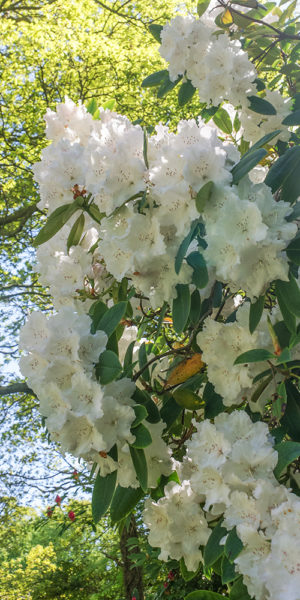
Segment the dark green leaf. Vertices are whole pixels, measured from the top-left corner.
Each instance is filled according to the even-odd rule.
[[[227,111],[223,108],[219,108],[215,115],[213,116],[213,120],[214,122],[220,130],[227,134],[231,134],[232,132],[232,123],[229,115]]]
[[[116,484],[117,476],[117,469],[104,477],[97,474],[93,490],[92,499],[92,513],[93,519],[95,524],[97,524],[108,509],[111,503],[113,497]],[[116,458],[117,461],[117,455]]]
[[[292,462],[300,456],[300,443],[292,441],[286,441],[279,444],[275,446],[275,449],[278,453],[278,462],[274,470],[274,474],[278,479],[282,472],[282,471]]]
[[[300,109],[297,110],[289,114],[282,122],[284,125],[291,126],[296,126],[300,125]]]
[[[110,350],[105,350],[100,356],[99,361],[96,367],[96,373],[99,379],[101,384],[105,385],[116,379],[122,372],[122,367],[116,354]]]
[[[257,77],[254,81],[254,82],[256,85],[257,91],[261,91],[264,90],[266,86],[264,81],[258,78]],[[255,2],[257,1],[255,0],[254,0]],[[247,3],[248,2],[244,3],[247,4]]]
[[[300,442],[300,394],[297,388],[289,381],[285,382],[287,394],[287,404],[286,409],[284,415],[281,420],[281,423],[290,437],[295,441]]]
[[[204,550],[204,563],[206,567],[211,567],[219,558],[223,554],[224,550],[224,546],[219,543],[224,536],[229,532],[223,527],[221,523],[218,524],[213,530],[209,538]]]
[[[194,591],[185,596],[185,600],[228,600],[228,599],[227,595],[226,597],[218,593],[206,590],[197,590],[199,591]]]
[[[191,242],[194,238],[196,236],[198,224],[198,220],[197,220],[192,223],[191,228],[188,234],[183,240],[180,245],[175,259],[175,271],[178,275],[179,274],[182,263],[185,256],[188,248]]]
[[[155,337],[154,335],[154,340],[157,340],[158,337],[164,320],[164,318],[168,309],[168,304],[165,302],[161,309],[159,317],[156,328]]]
[[[174,396],[169,395],[165,401],[162,408],[161,407],[160,414],[161,420],[165,422],[168,429],[170,428],[172,424],[176,421],[177,417],[182,413],[182,408],[178,405],[173,397]]]
[[[205,408],[204,415],[205,419],[212,419],[220,413],[224,411],[224,407],[222,399],[220,395],[216,393],[212,384],[209,381],[204,388],[203,399],[205,403]]]
[[[136,403],[144,405],[147,410],[148,414],[146,420],[151,423],[156,423],[160,421],[160,414],[158,409],[156,405],[149,394],[145,390],[141,390],[137,387],[132,397]]]
[[[300,179],[299,175],[300,165],[300,146],[293,146],[286,151],[272,166],[267,175],[265,182],[267,185],[271,187],[273,194],[277,189],[281,188],[281,199],[291,203],[295,202],[300,193]]]
[[[286,253],[289,259],[294,263],[298,265],[300,265],[300,237],[296,237],[296,238],[292,240],[292,242],[288,245],[286,249]],[[300,202],[299,205],[300,207]]]
[[[244,155],[243,158],[250,154],[255,150],[263,147],[267,144],[275,137],[279,134],[281,130],[279,129],[276,130],[265,135],[261,138],[254,144],[251,147]]]
[[[127,306],[127,302],[123,301],[116,304],[107,310],[99,321],[98,323],[97,330],[101,330],[105,332],[109,337],[114,331],[121,320],[124,316]]]
[[[198,0],[197,7],[197,12],[199,17],[201,17],[207,9],[210,3],[210,0]]]
[[[293,334],[296,330],[296,319],[294,315],[290,311],[286,304],[285,292],[281,288],[281,287],[277,285],[278,281],[275,287],[275,291],[280,309],[284,320],[284,322],[288,330]]]
[[[226,584],[233,581],[239,577],[239,573],[236,572],[234,564],[228,560],[228,559],[225,555],[222,557],[221,568],[221,579],[223,584]]]
[[[231,183],[236,184],[251,170],[267,155],[267,150],[260,148],[248,154],[245,154],[239,162],[233,168],[231,172],[233,178]]]
[[[184,580],[185,581],[189,581],[196,577],[199,571],[199,567],[195,572],[188,571],[187,569],[183,558],[181,558],[180,563],[180,573]]]
[[[300,202],[297,202],[293,207],[293,211],[292,213],[285,217],[288,222],[289,220],[289,222],[300,218]]]
[[[280,296],[281,300],[283,299],[285,305],[290,312],[297,317],[300,317],[300,291],[297,282],[291,274],[288,282],[277,280],[275,289],[277,298]]]
[[[246,586],[243,584],[243,580],[241,576],[233,585],[231,588],[230,593],[230,597],[229,595],[230,600],[251,600],[251,598],[248,593]]]
[[[201,312],[201,298],[200,294],[198,290],[194,290],[194,291],[191,295],[191,306],[189,316],[190,322],[191,320],[192,325],[196,325],[196,324],[199,320]]]
[[[199,213],[201,213],[204,211],[205,207],[211,196],[213,188],[213,182],[209,180],[198,192],[196,198],[196,206]]]
[[[266,361],[267,360],[276,358],[271,352],[265,349],[254,349],[243,353],[237,357],[237,358],[234,363],[234,365],[249,363],[256,362]]]
[[[91,332],[93,334],[100,329],[99,326],[98,326],[104,314],[108,309],[105,303],[104,303],[100,300],[99,299],[96,303],[92,304],[89,314],[92,319]]]
[[[178,95],[178,102],[179,106],[183,106],[188,102],[190,101],[194,94],[196,90],[189,79],[188,81],[183,82],[179,90]]]
[[[142,489],[145,493],[147,491],[148,473],[147,464],[144,451],[140,448],[134,448],[131,446],[129,446],[131,456],[134,468],[135,468],[136,475]]]
[[[97,107],[97,102],[95,98],[91,98],[93,99],[90,99],[86,106],[87,112],[89,112],[93,117],[94,113],[97,111],[98,105]]]
[[[147,417],[148,413],[146,407],[142,405],[137,404],[132,407],[135,413],[136,417],[132,424],[131,425],[131,429],[133,429],[136,427]],[[132,433],[135,435],[135,432]]]
[[[169,77],[168,70],[164,69],[166,70],[161,70],[154,73],[150,75],[144,79],[141,85],[146,88],[150,87],[154,87],[160,84],[165,79],[169,80]]]
[[[161,32],[163,28],[163,26],[158,24],[150,24],[149,26],[149,30],[153,37],[160,43],[161,43]]]
[[[144,341],[140,346],[138,356],[139,354],[139,364],[140,368],[142,368],[146,365],[148,361],[148,357],[146,351],[146,345]],[[143,371],[143,372],[142,376],[144,380],[148,382],[150,381],[150,377],[149,368],[148,368]]]
[[[232,562],[239,555],[243,548],[243,544],[236,532],[236,528],[234,527],[229,533],[225,543],[225,547],[224,548],[226,557]]]
[[[193,268],[194,272],[193,271],[192,281],[199,289],[203,288],[207,285],[209,277],[208,278],[208,273],[205,260],[203,256],[200,252],[196,251],[188,255],[187,259],[187,263]]]
[[[114,494],[111,505],[110,509],[111,519],[113,523],[119,522],[129,514],[144,495],[144,493],[141,488],[137,488],[137,489],[129,487],[128,488],[124,488],[118,485]]]
[[[124,359],[124,370],[127,371],[131,365],[132,364],[133,354],[133,350],[136,342],[134,339],[129,345],[126,350],[125,356]]]
[[[176,287],[177,293],[177,297],[173,301],[173,307],[172,311],[173,317],[173,326],[177,334],[181,334],[184,329],[188,319],[191,304],[189,286],[188,284],[177,284]]]
[[[67,241],[67,247],[68,253],[72,246],[76,246],[79,244],[83,231],[85,222],[85,218],[83,212],[77,219],[73,225],[69,234]]]
[[[132,434],[136,437],[135,441],[131,444],[131,447],[136,448],[144,448],[148,446],[152,443],[152,438],[150,433],[148,429],[141,423],[136,426],[135,426],[133,432],[132,430]],[[143,408],[145,407],[140,407]]]
[[[205,123],[209,121],[214,115],[218,110],[218,107],[212,107],[206,108],[207,107],[203,108],[200,114],[202,119],[206,122]]]
[[[46,224],[42,228],[36,237],[34,241],[34,247],[44,243],[53,237],[65,224],[71,217],[80,207],[76,202],[72,202],[74,203],[64,205],[59,207],[54,211],[51,214],[48,218]]]
[[[249,109],[257,113],[265,115],[276,115],[277,113],[275,108],[271,103],[264,99],[257,96],[249,96],[248,99],[250,102]]]
[[[256,328],[260,321],[263,312],[264,306],[265,296],[263,295],[259,297],[255,303],[251,303],[250,307],[249,320],[249,330],[251,334],[255,331]]]

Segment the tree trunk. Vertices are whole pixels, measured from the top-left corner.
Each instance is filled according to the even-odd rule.
[[[133,564],[130,557],[131,553],[136,553],[139,549],[138,545],[128,547],[127,544],[128,539],[133,537],[138,538],[138,533],[136,523],[134,516],[132,514],[129,526],[128,527],[124,526],[120,538],[120,547],[123,565],[123,578],[126,600],[132,600],[132,598],[136,596],[136,600],[144,600],[143,579],[142,567],[137,567],[131,568]]]

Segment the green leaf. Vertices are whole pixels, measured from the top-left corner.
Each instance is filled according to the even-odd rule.
[[[259,297],[255,303],[251,303],[250,307],[249,320],[249,330],[251,334],[255,331],[256,328],[260,321],[263,311],[264,307],[265,295],[263,295]]]
[[[282,155],[278,159],[272,166],[269,171],[265,180],[266,185],[270,186],[273,193],[281,187],[281,199],[291,203],[297,200],[297,198],[300,194],[300,180],[299,176],[300,164],[300,146],[294,146],[290,148]]]
[[[133,429],[136,427],[147,417],[148,413],[146,407],[142,405],[137,404],[132,407],[135,413],[136,417],[132,424],[131,425],[131,429]],[[132,433],[135,435],[135,432]]]
[[[212,193],[213,187],[213,182],[209,180],[198,192],[196,198],[196,207],[199,213],[201,214],[204,210],[208,201],[209,201]]]
[[[282,124],[289,126],[299,126],[300,124],[300,109],[298,109],[288,115],[282,122]]]
[[[111,519],[113,523],[119,522],[127,516],[141,499],[145,495],[141,488],[124,488],[118,485],[114,494],[111,505],[110,510]]]
[[[199,17],[201,17],[207,9],[210,3],[210,0],[198,0],[197,7],[197,12]]]
[[[77,219],[73,225],[69,234],[67,241],[67,247],[68,253],[72,246],[75,246],[79,244],[83,231],[85,222],[85,218],[83,213],[81,213],[81,214]]]
[[[132,364],[133,354],[133,350],[136,342],[134,339],[129,345],[126,350],[126,351],[124,359],[124,371],[126,371],[129,369]]]
[[[177,297],[173,301],[173,306],[172,310],[173,318],[173,326],[177,334],[181,334],[184,329],[188,319],[191,304],[189,286],[188,284],[177,284],[176,287],[177,293]]]
[[[221,579],[223,584],[226,584],[233,581],[239,577],[239,573],[236,573],[234,564],[230,562],[226,556],[225,555],[222,557],[221,568]]]
[[[101,330],[105,332],[109,337],[114,331],[121,320],[123,318],[127,308],[127,301],[123,301],[116,304],[107,310],[99,321],[98,323],[97,330]]]
[[[116,103],[116,100],[114,99],[109,99],[111,100],[107,100],[102,106],[102,108],[106,110],[110,110],[112,111]]]
[[[111,503],[114,493],[116,484],[117,476],[117,469],[104,477],[100,476],[98,471],[95,482],[92,495],[92,513],[93,519],[95,524],[97,524],[108,509]],[[117,460],[117,453],[116,451],[114,459]]]
[[[149,30],[153,37],[161,44],[161,32],[163,28],[163,26],[158,24],[150,24],[149,26]]]
[[[258,92],[264,90],[266,87],[265,83],[262,79],[256,78],[254,81],[255,84]],[[253,1],[256,2],[256,0]],[[248,2],[244,3],[247,4],[247,3]],[[235,3],[237,2],[232,2]]]
[[[297,202],[293,207],[293,212],[287,216],[285,217],[288,222],[289,220],[289,222],[300,218],[300,202]],[[293,239],[292,243],[294,241]]]
[[[196,90],[196,89],[192,84],[190,80],[186,80],[188,81],[183,82],[179,90],[178,95],[178,103],[180,107],[184,106],[186,103],[190,101],[194,94]]]
[[[190,390],[185,387],[182,388],[180,387],[173,392],[173,396],[176,402],[180,407],[185,409],[194,411],[200,409],[204,404],[200,396],[191,390]]]
[[[274,474],[278,479],[282,472],[291,462],[292,462],[300,456],[300,443],[292,441],[286,441],[279,444],[275,446],[275,449],[278,453],[278,461],[276,466],[274,470]]]
[[[203,399],[205,403],[205,407],[204,414],[205,419],[211,419],[219,414],[224,411],[224,407],[222,399],[220,395],[216,393],[212,384],[209,381],[204,388]]]
[[[290,381],[286,381],[285,385],[287,394],[287,404],[286,409],[284,415],[281,420],[281,423],[290,437],[296,442],[300,442],[300,394],[298,390]]]
[[[100,356],[99,361],[96,367],[96,374],[99,379],[101,384],[105,385],[116,379],[122,372],[122,367],[116,354],[110,350],[105,350]]]
[[[187,263],[193,268],[194,272],[193,271],[192,281],[199,289],[204,288],[207,284],[209,279],[208,274],[207,268],[205,260],[203,256],[199,251],[195,251],[188,255],[187,259]]]
[[[265,361],[271,359],[275,359],[276,357],[269,351],[265,349],[254,349],[243,353],[237,357],[237,358],[234,363],[234,365],[249,363]]]
[[[292,240],[292,242],[288,245],[286,249],[286,253],[289,259],[295,264],[300,265],[300,237],[296,237],[296,238]]]
[[[267,150],[260,148],[248,154],[245,154],[239,162],[233,167],[231,171],[233,179],[232,180],[232,184],[236,184],[251,170],[267,155]]]
[[[178,405],[173,397],[174,396],[169,395],[165,401],[160,411],[160,415],[161,419],[166,425],[168,429],[170,428],[172,424],[176,421],[177,417],[182,413],[182,408]]]
[[[225,543],[225,547],[224,548],[225,554],[229,561],[234,561],[243,549],[243,544],[239,537],[238,536],[236,531],[236,527],[234,527],[229,533]]]
[[[283,381],[278,385],[277,389],[277,393],[274,397],[272,404],[271,414],[277,419],[280,419],[283,415],[285,411],[283,409],[284,404],[286,406],[287,395],[286,394],[285,382]]]
[[[157,95],[158,98],[160,99],[167,95],[170,91],[172,91],[182,78],[182,76],[180,76],[173,82],[169,79],[162,82],[162,84],[158,90]]]
[[[190,231],[189,231],[188,235],[184,238],[179,247],[177,254],[175,258],[175,270],[176,274],[179,274],[182,263],[187,251],[189,246],[191,242],[197,234],[198,220],[195,220],[191,225]]]
[[[46,223],[39,232],[34,241],[34,245],[35,247],[44,243],[53,237],[65,224],[71,217],[80,207],[77,203],[73,202],[73,203],[64,205],[59,207],[54,211],[51,214],[48,218]]]
[[[215,115],[213,116],[213,120],[214,122],[220,130],[227,134],[231,134],[232,132],[232,123],[229,115],[227,111],[223,108],[219,108]]]
[[[249,96],[248,99],[250,102],[249,109],[257,113],[265,115],[276,115],[277,113],[276,109],[275,108],[271,103],[264,99],[257,96]]]
[[[284,321],[285,324],[288,330],[293,334],[296,330],[296,319],[294,315],[290,311],[286,304],[286,300],[284,290],[282,290],[280,286],[278,288],[278,281],[275,286],[275,291],[278,302]]]
[[[164,69],[156,72],[146,77],[143,81],[141,85],[142,87],[146,88],[150,87],[154,87],[160,84],[165,79],[169,80],[169,75],[168,70]]]
[[[198,322],[200,318],[201,310],[201,298],[200,294],[198,290],[194,290],[194,291],[191,295],[191,306],[189,316],[190,322],[191,320],[192,325],[196,325]]]
[[[243,582],[243,578],[241,576],[233,585],[231,588],[229,596],[230,600],[251,600],[251,598],[248,593],[247,589]]]
[[[137,387],[132,397],[137,404],[142,404],[146,409],[148,413],[146,420],[151,423],[156,423],[160,421],[160,414],[158,409],[156,405],[149,394],[145,390],[141,390]]]
[[[145,493],[147,491],[148,473],[147,464],[144,451],[140,448],[135,448],[129,445],[129,448],[134,468],[135,468],[136,475],[142,489]]]
[[[208,107],[203,108],[200,114],[202,119],[207,123],[214,115],[218,110],[218,107],[213,107],[215,106],[207,108]]]
[[[199,591],[194,591],[185,596],[185,600],[228,600],[228,597],[226,597],[218,593],[206,590],[197,590]]]
[[[132,432],[132,433],[136,438],[134,442],[131,445],[132,448],[144,448],[148,446],[152,443],[152,438],[150,433],[148,429],[141,423],[136,426],[135,426],[133,431]]]
[[[99,326],[98,326],[104,314],[104,313],[108,311],[108,309],[105,303],[100,300],[99,300],[93,304],[92,305],[89,314],[92,319],[91,332],[93,334],[100,329]]]
[[[146,345],[144,341],[140,346],[138,354],[139,358],[139,364],[140,368],[142,368],[146,365],[148,361],[148,357],[146,351]],[[149,368],[148,368],[143,371],[143,372],[142,376],[145,381],[149,382],[150,380],[150,375]]]
[[[204,563],[206,567],[212,566],[222,555],[224,551],[224,546],[220,545],[219,543],[222,538],[227,535],[228,531],[223,527],[221,523],[218,524],[212,531],[204,550]]]
[[[180,561],[180,573],[184,580],[185,581],[189,581],[196,577],[199,571],[199,567],[195,572],[188,571],[183,558],[181,558]]]
[[[297,282],[291,274],[288,282],[277,280],[276,281],[275,289],[277,298],[278,298],[278,294],[283,301],[287,308],[291,313],[297,317],[300,317],[300,291]]]
[[[93,99],[90,99],[86,106],[87,112],[91,114],[93,117],[94,113],[97,111],[98,105],[97,107],[97,102],[95,98],[91,98]]]
[[[265,135],[261,138],[254,144],[251,147],[243,156],[243,158],[250,154],[255,150],[263,147],[270,142],[273,138],[277,136],[281,131],[282,130],[278,129]]]

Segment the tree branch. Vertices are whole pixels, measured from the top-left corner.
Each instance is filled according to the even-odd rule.
[[[29,394],[33,396],[35,396],[35,394],[32,389],[28,387],[28,386],[25,382],[23,383],[17,383],[6,386],[0,386],[0,396],[2,396],[19,393],[24,393]]]

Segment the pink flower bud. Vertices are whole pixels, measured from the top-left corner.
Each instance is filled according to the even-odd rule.
[[[75,519],[75,514],[72,510],[68,512],[68,516],[71,521],[73,522]]]
[[[60,496],[58,494],[55,499],[55,502],[59,505],[60,505],[62,500]]]

